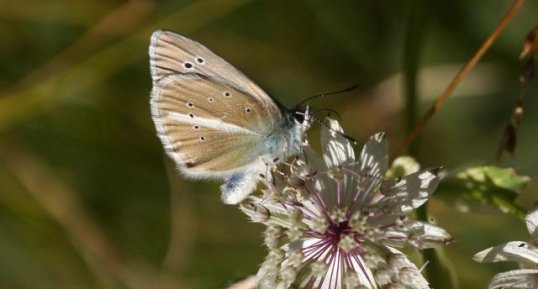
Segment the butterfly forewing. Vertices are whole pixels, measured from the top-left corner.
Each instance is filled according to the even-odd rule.
[[[169,77],[159,83],[156,88],[159,92],[155,97],[155,104],[160,111],[156,111],[158,117],[164,116],[177,119],[183,119],[190,123],[218,127],[226,131],[244,132],[244,134],[267,135],[274,129],[266,124],[271,117],[258,102],[244,93],[231,87],[196,74],[182,74]]]
[[[204,76],[232,87],[244,92],[251,98],[260,103],[269,114],[281,116],[280,110],[275,103],[262,89],[249,79],[242,73],[230,64],[199,43],[172,32],[160,30],[153,33],[151,40],[150,52],[150,63],[153,82],[155,83],[171,75],[187,73],[197,73]],[[269,123],[274,120],[268,119]]]

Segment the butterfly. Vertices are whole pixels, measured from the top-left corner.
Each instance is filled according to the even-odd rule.
[[[151,93],[151,113],[158,135],[167,153],[175,162],[178,168],[185,176],[198,179],[225,179],[221,189],[223,202],[229,204],[237,204],[246,198],[256,187],[258,178],[268,170],[268,164],[273,164],[300,153],[305,134],[311,123],[311,118],[308,109],[288,109],[272,98],[240,71],[199,43],[170,31],[158,30],[153,33],[149,49],[150,67],[153,86]]]

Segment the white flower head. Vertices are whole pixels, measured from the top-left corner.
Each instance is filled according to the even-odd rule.
[[[473,257],[474,260],[482,263],[508,261],[519,263],[521,269],[500,273],[494,276],[488,285],[488,289],[512,288],[517,289],[533,289],[538,288],[538,235],[537,231],[538,223],[538,204],[535,204],[526,217],[526,222],[527,228],[530,234],[530,238],[529,242],[517,241],[512,241],[493,247],[489,248],[477,253]]]
[[[424,279],[415,265],[402,253],[394,248],[408,246],[418,249],[429,248],[449,243],[452,239],[446,231],[434,225],[414,220],[407,215],[412,211],[425,203],[437,186],[439,180],[434,170],[416,171],[416,167],[410,166],[415,172],[397,179],[385,178],[388,168],[388,147],[383,133],[376,134],[367,141],[357,160],[351,143],[344,135],[338,121],[328,120],[328,126],[322,130],[321,137],[323,156],[319,157],[310,147],[304,146],[304,155],[279,174],[275,173],[271,182],[267,182],[263,197],[250,197],[241,207],[252,219],[267,225],[264,241],[270,252],[257,274],[259,288],[320,288],[324,289],[355,288],[395,288],[424,289],[429,288],[428,282]]]

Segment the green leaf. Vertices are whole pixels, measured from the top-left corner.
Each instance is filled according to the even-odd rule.
[[[470,168],[464,171],[458,173],[458,177],[465,179],[472,179],[483,183],[489,180],[497,187],[506,189],[515,192],[519,192],[529,183],[530,179],[528,176],[522,176],[517,174],[514,169],[510,168],[502,168],[494,166],[483,166],[479,167]]]
[[[530,177],[517,174],[515,170],[511,168],[504,168],[493,166],[476,166],[478,167],[465,168],[448,173],[439,186],[436,195],[451,205],[463,212],[476,212],[489,213],[494,212],[511,213],[523,219],[526,213],[514,204],[514,200],[530,181]]]

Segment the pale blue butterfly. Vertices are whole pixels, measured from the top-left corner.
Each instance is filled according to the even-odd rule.
[[[269,170],[267,165],[277,161],[283,161],[290,157],[300,153],[305,131],[310,127],[311,117],[307,110],[288,110],[274,100],[253,82],[231,65],[202,45],[192,40],[172,32],[160,30],[153,33],[149,50],[151,73],[153,84],[151,96],[151,113],[159,136],[168,154],[176,163],[181,172],[188,177],[226,179],[221,187],[223,203],[234,204],[241,202],[255,189],[258,178]]]

